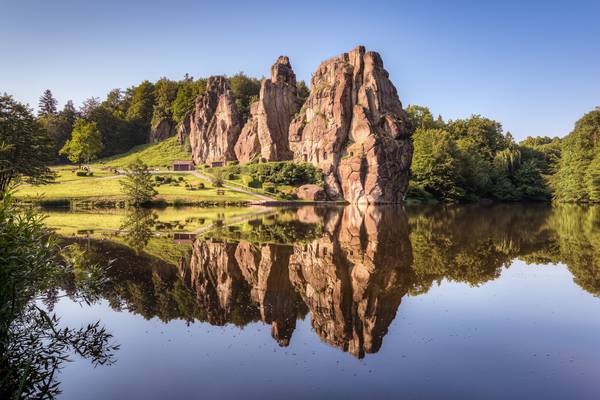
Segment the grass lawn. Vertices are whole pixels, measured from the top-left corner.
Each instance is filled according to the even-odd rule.
[[[164,167],[171,166],[173,160],[190,160],[192,156],[190,152],[185,149],[185,146],[178,144],[176,137],[172,137],[158,143],[140,145],[133,148],[128,152],[103,159],[93,164],[92,167],[110,166],[117,168],[122,168],[132,163],[135,159],[139,158],[150,167]]]
[[[70,171],[73,167],[60,166],[53,169],[58,173],[56,182],[40,186],[24,185],[18,188],[15,195],[19,198],[35,198],[39,197],[49,200],[72,199],[123,199],[120,182],[124,177],[115,175],[109,172],[100,170],[92,167],[93,177],[79,177]],[[190,174],[172,173],[160,173],[164,176],[168,175],[177,179],[181,177],[183,181],[177,182],[177,186],[169,184],[162,184],[156,188],[158,194],[157,199],[168,201],[180,200],[193,202],[212,201],[222,202],[253,201],[257,199],[253,196],[228,189],[222,189],[225,195],[219,195],[216,188],[209,182],[205,181]],[[187,190],[185,186],[186,182],[196,187],[201,183],[205,184],[205,189]]]

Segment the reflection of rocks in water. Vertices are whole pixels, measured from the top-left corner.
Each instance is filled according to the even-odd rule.
[[[189,265],[185,262],[180,265],[182,276],[186,285],[196,292],[198,299],[207,309],[209,322],[220,325],[233,321],[234,317],[240,318],[243,314],[255,314],[257,307],[262,321],[272,325],[272,335],[282,347],[288,345],[295,326],[299,311],[298,297],[289,281],[288,264],[293,247],[267,244],[254,245],[244,241],[237,243],[200,239],[195,241]],[[250,319],[242,317],[239,322]]]
[[[246,304],[241,303],[248,296],[248,287],[237,264],[235,257],[236,244],[213,240],[195,240],[188,268],[184,268],[181,272],[184,283],[197,294],[198,299],[206,308],[209,322],[213,324],[222,325],[232,320],[234,312],[241,309],[242,314]]]
[[[592,294],[600,295],[599,210],[590,208],[507,205],[423,207],[411,210],[409,220],[401,207],[307,207],[284,209],[277,217],[254,222],[248,229],[228,233],[239,235],[225,240],[195,239],[190,254],[187,246],[178,247],[182,253],[175,251],[172,240],[152,238],[152,245],[137,253],[123,244],[93,240],[77,241],[90,251],[90,264],[107,265],[106,260],[117,259],[107,274],[109,280],[99,289],[99,295],[107,299],[115,309],[126,309],[149,318],[156,316],[166,321],[178,318],[189,321],[198,320],[220,325],[231,323],[241,326],[260,319],[271,326],[273,338],[283,347],[289,344],[298,318],[310,311],[313,329],[324,341],[360,357],[379,350],[404,295],[424,293],[435,283],[445,279],[477,285],[495,279],[516,257],[528,263],[565,263],[574,275],[575,282]],[[81,272],[62,288],[72,294],[87,274]],[[172,266],[184,254],[177,269]],[[164,254],[157,254],[155,249],[164,249]]]
[[[261,318],[264,322],[272,325],[272,337],[282,346],[287,346],[295,328],[299,310],[299,298],[290,282],[288,268],[290,256],[294,248],[287,246],[266,244],[259,246],[242,241],[237,245],[236,258],[244,276],[252,288],[251,297],[259,306]]]
[[[389,325],[394,318],[402,297],[408,292],[411,284],[410,276],[411,251],[408,239],[407,220],[404,211],[397,207],[369,208],[347,207],[332,220],[327,221],[328,230],[324,237],[309,244],[295,246],[293,255],[290,261],[290,273],[292,281],[312,313],[312,322],[315,330],[323,340],[359,357],[378,351]]]

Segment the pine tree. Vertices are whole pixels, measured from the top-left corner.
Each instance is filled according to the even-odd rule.
[[[53,96],[51,90],[46,89],[40,98],[39,103],[39,107],[38,116],[42,117],[46,117],[57,114],[57,106],[58,102]]]

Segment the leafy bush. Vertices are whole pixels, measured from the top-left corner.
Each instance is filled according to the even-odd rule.
[[[276,191],[276,187],[273,183],[267,182],[262,185],[264,190],[269,193],[275,193]]]
[[[83,176],[87,176],[87,172],[85,171],[78,171],[77,170],[76,175],[81,177]]]
[[[254,164],[248,165],[247,169],[251,176],[256,180],[263,183],[268,182],[279,185],[290,185],[295,186],[305,184],[323,184],[323,175],[322,171],[311,164],[307,163],[296,163],[288,161],[278,162]]]
[[[177,178],[179,182],[185,181],[183,180],[185,179],[181,176],[180,176]]]
[[[211,179],[213,185],[218,188],[223,187],[224,179],[222,170],[216,170],[213,177]]]
[[[197,186],[198,189],[205,189],[205,184],[201,182],[201,184],[200,182]]]
[[[262,186],[261,182],[257,180],[253,177],[248,175],[244,175],[243,174],[242,179],[243,184],[249,187],[256,188],[261,188]]]

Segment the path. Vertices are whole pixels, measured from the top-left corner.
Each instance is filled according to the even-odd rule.
[[[274,199],[270,197],[237,187],[224,183],[223,187],[233,191],[246,194],[254,197],[261,201],[259,203],[273,201]],[[152,174],[162,174],[185,173],[191,174],[210,183],[211,178],[201,173],[196,170],[192,171],[174,171],[150,170],[149,172]],[[123,177],[126,171],[122,170],[117,170],[119,174],[114,176],[98,177],[94,179],[100,180],[103,179],[113,179]]]
[[[242,193],[253,196],[261,200],[261,202],[273,201],[273,198],[268,197],[251,191],[240,188],[235,187],[231,185],[224,183],[223,187],[228,189],[234,191]],[[211,181],[210,177],[207,176],[197,171],[182,171],[184,172],[188,172],[197,177],[206,181]],[[177,172],[182,172],[181,170]]]

